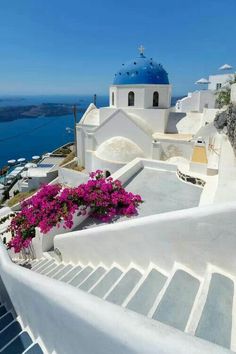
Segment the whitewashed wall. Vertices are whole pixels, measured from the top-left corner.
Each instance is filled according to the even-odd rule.
[[[64,167],[60,167],[58,173],[58,183],[59,183],[70,186],[71,187],[75,187],[81,184],[81,183],[85,183],[88,179],[89,177],[87,173],[85,173],[74,170]]]
[[[236,83],[232,85],[231,86],[231,102],[235,104],[236,104]]]
[[[134,107],[137,108],[153,108],[153,94],[156,90],[159,94],[159,103],[158,108],[169,108],[171,99],[171,85],[120,85],[116,86],[110,86],[110,105],[112,108],[112,92],[114,92],[115,106],[117,108],[124,108],[128,107],[128,95],[130,91],[134,92],[135,96]]]
[[[215,106],[215,95],[213,91],[209,90],[204,90],[200,91],[196,91],[188,93],[188,96],[180,100],[176,103],[176,111],[179,112],[192,112],[190,111],[202,112],[205,107],[208,108],[214,108]]]
[[[111,171],[109,172],[113,173],[115,172],[125,165],[125,163],[120,163],[118,162],[105,160],[98,157],[94,151],[87,150],[86,155],[86,169],[89,171],[94,171],[98,169]]]
[[[160,140],[161,150],[161,159],[166,160],[170,158],[175,156],[179,156],[183,157],[188,160],[191,158],[193,150],[193,142],[189,142],[176,140],[167,140],[162,139],[164,140]]]
[[[66,233],[68,233],[68,231],[72,231],[76,228],[87,218],[89,213],[89,208],[86,215],[77,215],[77,212],[73,217],[73,227],[70,229],[64,227],[62,222],[60,226],[56,226],[51,229],[48,233],[44,234],[43,234],[37,226],[36,230],[36,234],[34,239],[33,237],[32,243],[34,251],[36,258],[41,258],[43,255],[43,253],[52,249],[54,245],[54,239],[56,235],[60,235]]]
[[[90,262],[95,266],[101,262],[106,266],[110,267],[114,262],[125,268],[132,262],[145,269],[152,263],[169,272],[177,261],[201,276],[203,276],[209,263],[219,267],[236,276],[236,261],[235,256],[236,240],[235,236],[236,220],[235,216],[236,210],[236,203],[225,204],[201,207],[166,213],[130,220],[81,231],[55,237],[55,246],[61,251],[63,259],[67,262],[81,262],[85,264]]]
[[[104,301],[62,282],[47,277],[12,263],[2,244],[0,242],[0,289],[5,301],[9,302],[9,298],[16,311],[19,320],[23,327],[29,329],[33,338],[38,340],[46,354],[73,354],[77,353],[90,354],[124,354],[175,354],[178,347],[178,354],[207,354],[211,353],[218,354],[228,354],[227,350],[198,338],[186,334],[156,321],[153,321],[131,311]]]
[[[58,170],[50,172],[49,173],[48,171],[47,176],[43,177],[33,177],[29,179],[28,180],[28,190],[32,190],[35,189],[35,190],[39,188],[44,184],[48,184],[49,183],[53,180],[58,176]]]
[[[229,80],[233,80],[234,74],[226,73],[228,74],[211,75],[209,77],[209,82],[208,89],[212,90],[216,90],[216,87],[217,83],[221,83],[222,85],[223,86],[228,83]]]
[[[135,142],[144,152],[146,157],[151,157],[152,151],[152,136],[148,134],[137,125],[133,121],[127,117],[125,113],[120,110],[112,117],[106,120],[102,126],[94,133],[94,138],[96,142],[96,148],[105,141],[113,137],[119,136],[127,138]]]
[[[154,132],[158,131],[159,132],[164,132],[166,127],[169,113],[169,109],[153,108],[145,109],[143,108],[127,107],[122,109],[128,113],[132,113],[137,115],[145,121],[146,121],[153,131]],[[104,108],[100,108],[100,119],[101,123],[105,121],[112,114],[116,111],[116,109],[108,107],[102,107]]]

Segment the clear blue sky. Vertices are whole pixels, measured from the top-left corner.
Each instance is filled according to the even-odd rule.
[[[134,58],[137,54],[137,48],[140,44],[144,44],[146,55],[154,58],[157,62],[161,62],[169,74],[175,96],[184,94],[189,90],[196,89],[193,83],[198,79],[212,73],[217,73],[217,68],[224,63],[228,63],[236,67],[236,48],[235,44],[236,36],[236,0],[151,0],[145,1],[113,0],[1,0],[0,19],[0,94],[89,94],[93,93],[106,94],[111,83],[115,72],[119,69],[122,63]]]

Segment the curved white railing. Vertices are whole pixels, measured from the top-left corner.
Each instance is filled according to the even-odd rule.
[[[236,202],[223,204],[205,206],[165,213],[139,218],[98,227],[64,234],[56,236],[54,240],[54,247],[59,249],[65,262],[71,262],[75,263],[79,261],[85,264],[91,262],[95,266],[102,262],[106,266],[110,267],[115,262],[125,268],[132,262],[144,269],[152,262],[168,272],[172,269],[174,262],[180,262],[201,276],[203,276],[209,262],[236,276],[235,252],[236,246]]]
[[[31,333],[35,339],[39,338],[39,342],[43,345],[48,353],[67,354],[79,353],[84,354],[139,354],[164,354],[168,353],[189,354],[207,354],[211,353],[218,354],[230,353],[222,348],[183,333],[179,331],[112,304],[106,302],[63,283],[33,272],[12,263],[2,243],[0,243],[0,273],[2,281],[22,324],[30,329]]]

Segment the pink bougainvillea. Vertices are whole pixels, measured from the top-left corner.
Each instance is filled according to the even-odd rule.
[[[109,222],[117,216],[123,215],[128,217],[137,214],[137,209],[142,201],[141,197],[126,191],[122,186],[120,181],[114,180],[110,177],[106,178],[101,170],[97,170],[96,172],[92,172],[88,181],[74,188],[64,188],[60,185],[45,185],[39,190],[37,194],[26,200],[21,203],[21,211],[12,218],[8,231],[12,233],[12,238],[8,244],[8,248],[13,248],[15,252],[20,252],[23,248],[27,248],[35,235],[35,228],[39,227],[40,231],[44,234],[48,233],[53,227],[62,225],[70,230],[73,226],[73,217],[75,213],[85,215],[90,209],[90,215],[95,217],[104,222]]]

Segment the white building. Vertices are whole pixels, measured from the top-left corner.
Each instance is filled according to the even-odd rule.
[[[227,85],[229,85],[229,81],[234,79],[234,73],[226,73],[224,74],[210,75],[208,79],[202,79],[196,82],[196,84],[204,84],[204,85],[208,84],[208,90],[197,90],[193,92],[189,92],[187,96],[176,102],[176,112],[203,112],[204,108],[211,108],[209,109],[215,108],[216,96],[215,94],[217,90],[219,90]],[[223,66],[219,70],[223,70],[231,68],[228,64],[227,67]]]
[[[229,83],[229,81],[233,80],[234,78],[234,74],[230,73],[225,73],[227,74],[210,75],[209,78],[208,90],[218,90],[220,89]]]
[[[211,90],[198,90],[200,91],[189,92],[187,97],[182,98],[182,99],[177,101],[176,106],[176,111],[179,112],[203,112],[204,108],[214,108],[215,106],[215,95],[213,91]]]
[[[157,64],[153,59],[148,59],[144,55],[142,50],[140,56],[136,58],[128,64],[123,64],[121,69],[116,73],[113,84],[110,88],[110,102],[109,107],[104,107],[99,109],[92,104],[88,108],[77,127],[77,134],[79,163],[85,167],[87,171],[94,170],[101,168],[107,169],[113,172],[136,157],[155,158],[158,154],[156,151],[158,148],[154,137],[156,133],[165,133],[167,125],[171,102],[171,85],[169,84],[168,75],[161,64]]]

